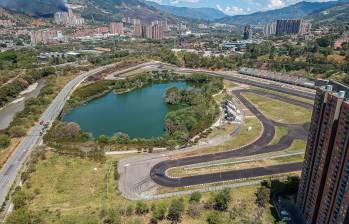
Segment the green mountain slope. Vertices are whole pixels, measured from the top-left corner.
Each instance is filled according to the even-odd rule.
[[[247,15],[241,15],[228,17],[218,20],[218,22],[240,25],[253,24],[263,24],[272,22],[278,19],[296,19],[303,18],[307,16],[312,13],[330,8],[336,6],[342,2],[340,1],[348,1],[346,0],[339,1],[319,2],[300,2],[296,4],[286,7],[279,9],[262,12],[259,12]]]
[[[155,8],[161,11],[166,12],[173,15],[190,19],[209,20],[213,20],[222,18],[226,16],[226,14],[225,14],[219,10],[214,8],[198,8],[182,7],[178,7],[167,5],[162,5],[152,1],[145,1],[146,4]]]
[[[80,11],[81,14],[85,19],[101,21],[119,20],[123,17],[128,17],[140,19],[145,22],[150,22],[156,20],[166,19],[172,22],[176,20],[174,16],[160,11],[141,2],[137,0],[69,0],[68,3],[80,4],[80,5],[84,6]]]
[[[0,3],[0,7],[20,13],[23,13],[32,16],[52,16],[55,12],[59,11],[66,10],[65,5],[63,0],[1,0]]]
[[[349,3],[345,3],[347,4],[340,5],[318,12],[312,14],[307,17],[307,19],[311,20],[312,22],[316,24],[333,23],[337,24],[338,23],[349,23]]]

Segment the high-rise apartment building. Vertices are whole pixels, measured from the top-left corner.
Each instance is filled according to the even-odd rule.
[[[84,19],[79,16],[74,14],[72,10],[72,9],[69,8],[67,12],[56,12],[54,16],[54,22],[57,24],[69,26],[80,26],[84,24]]]
[[[124,26],[122,22],[117,23],[115,22],[111,22],[109,26],[109,30],[111,34],[118,35],[124,35]]]
[[[310,32],[311,24],[303,20],[277,20],[276,25],[276,35],[280,36],[283,35],[302,35]]]
[[[264,36],[268,37],[269,36],[275,35],[276,33],[276,22],[272,22],[274,23],[266,24],[264,27],[263,32]]]
[[[135,24],[133,27],[133,36],[139,38],[143,37],[142,36],[142,25],[140,24]]]
[[[245,26],[244,29],[243,38],[244,40],[248,40],[252,39],[252,30],[251,26]]]
[[[333,84],[317,90],[313,111],[312,119],[309,131],[307,145],[300,184],[297,197],[297,205],[304,217],[307,224],[325,224],[329,223],[336,224],[340,224],[349,223],[349,101],[344,98],[349,91],[349,88],[333,82]]]
[[[162,40],[164,38],[163,31],[163,27],[161,25],[157,24],[153,25],[152,24],[151,30],[152,28],[152,39],[158,40]]]
[[[61,42],[65,42],[66,40],[66,39],[63,34],[62,31],[58,30],[44,29],[40,30],[30,32],[31,43],[34,45],[41,44],[47,44]]]

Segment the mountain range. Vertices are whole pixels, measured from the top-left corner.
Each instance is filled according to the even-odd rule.
[[[303,1],[290,6],[279,9],[262,12],[258,12],[246,15],[228,16],[221,19],[217,20],[217,22],[230,24],[241,25],[253,24],[253,25],[270,23],[278,19],[299,19],[304,18],[314,13],[334,7],[348,2],[348,0],[338,0],[340,1],[316,2],[309,2]]]
[[[182,7],[178,7],[167,5],[162,5],[152,1],[144,1],[144,3],[157,9],[161,11],[166,12],[175,16],[183,17],[189,19],[194,19],[210,21],[223,18],[223,17],[227,16],[226,14],[219,10],[214,8],[198,8]]]
[[[174,23],[184,19],[192,19],[201,20],[238,25],[244,25],[249,24],[253,25],[270,23],[278,19],[298,19],[302,18],[311,20],[315,23],[328,22],[348,22],[349,14],[349,0],[343,0],[323,2],[309,2],[303,1],[290,6],[279,9],[254,13],[246,15],[227,16],[222,12],[216,9],[210,8],[196,8],[167,6],[144,0],[66,0],[71,4],[76,4],[81,6],[76,9],[85,19],[97,21],[119,21],[123,17],[138,18],[145,22],[167,19],[170,23]],[[66,10],[65,5],[63,0],[0,0],[0,6],[11,10],[33,16],[51,16],[57,11]]]

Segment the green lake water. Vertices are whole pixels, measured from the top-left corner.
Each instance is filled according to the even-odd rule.
[[[189,87],[186,82],[168,82],[170,83],[155,84],[148,86],[123,94],[116,94],[111,92],[106,95],[89,102],[86,104],[73,109],[66,114],[63,119],[66,122],[74,122],[80,125],[80,126],[83,131],[92,133],[96,137],[103,135],[111,136],[117,132],[122,132],[126,133],[133,138],[145,138],[156,137],[165,135],[164,126],[164,118],[168,112],[176,109],[176,107],[167,105],[164,101],[164,97],[167,89],[173,87],[184,89]]]

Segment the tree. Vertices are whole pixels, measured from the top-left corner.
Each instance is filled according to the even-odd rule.
[[[176,87],[171,87],[173,88],[169,88],[166,92],[166,94],[165,99],[166,103],[176,105],[174,104],[179,104],[182,98],[182,95],[181,90],[180,90]]]
[[[0,148],[7,148],[10,144],[10,140],[9,136],[4,134],[0,134]]]
[[[260,189],[259,187],[256,194],[257,198],[257,203],[259,207],[264,208],[268,205],[270,197],[270,189],[265,186],[261,186]]]
[[[213,203],[213,207],[215,210],[222,211],[226,211],[228,208],[229,203],[231,199],[230,193],[229,189],[224,189],[224,190],[218,193],[214,198]]]
[[[171,202],[168,213],[167,218],[169,220],[173,223],[176,223],[180,222],[182,215],[184,211],[184,206],[183,199],[173,199]]]
[[[189,202],[192,203],[199,203],[201,199],[202,195],[200,192],[194,192],[190,195]]]
[[[138,201],[136,205],[136,207],[135,211],[137,215],[143,215],[148,213],[149,212],[149,208],[147,204],[146,203],[142,201]]]
[[[320,47],[328,47],[330,46],[332,41],[330,36],[326,36],[316,39],[316,41]]]
[[[8,133],[9,133],[11,137],[21,137],[25,135],[26,133],[26,129],[22,126],[20,126],[16,125],[18,126],[14,126],[10,128],[9,127]]]
[[[130,139],[128,134],[126,133],[118,132],[112,136],[111,140],[114,141],[119,144],[126,144],[128,143]]]
[[[110,138],[109,137],[105,135],[102,135],[98,137],[97,142],[100,144],[108,144],[110,142]]]
[[[213,211],[208,215],[207,219],[207,223],[210,224],[219,224],[223,223],[222,215],[217,211]]]

